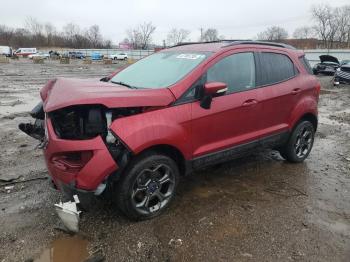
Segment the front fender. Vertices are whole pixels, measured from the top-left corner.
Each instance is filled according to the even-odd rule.
[[[111,124],[110,128],[130,149],[133,153],[137,154],[148,148],[157,145],[169,145],[178,149],[186,159],[190,159],[192,146],[190,137],[191,129],[191,104],[185,104],[177,106],[173,106],[161,109],[130,116],[117,119]]]

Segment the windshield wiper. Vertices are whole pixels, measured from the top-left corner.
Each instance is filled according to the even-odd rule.
[[[136,89],[136,87],[134,87],[126,83],[120,81],[120,82],[111,81],[112,83],[122,85],[132,89]]]

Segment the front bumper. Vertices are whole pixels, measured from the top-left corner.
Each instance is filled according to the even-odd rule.
[[[350,84],[350,72],[340,71],[336,71],[334,78],[334,82],[346,84]]]
[[[94,192],[100,184],[104,182],[110,174],[116,171],[118,167],[107,148],[104,142],[100,136],[87,140],[67,140],[58,138],[55,133],[50,119],[46,118],[46,137],[47,143],[44,149],[44,154],[47,167],[50,175],[55,185],[62,191],[67,191],[66,186],[77,191]],[[65,156],[72,153],[77,154],[85,154],[87,151],[89,154],[89,158],[80,163],[76,160],[72,161]]]

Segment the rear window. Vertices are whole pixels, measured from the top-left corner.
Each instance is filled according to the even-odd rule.
[[[309,62],[306,58],[305,56],[301,56],[303,57],[299,57],[299,62],[302,64],[305,69],[309,74],[313,74],[313,72]]]
[[[260,60],[261,72],[259,84],[262,85],[269,85],[287,80],[295,76],[297,71],[293,63],[288,56],[282,54],[265,52],[267,53],[260,53]]]

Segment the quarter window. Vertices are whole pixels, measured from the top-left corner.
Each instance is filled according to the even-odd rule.
[[[301,56],[303,57],[299,57],[299,60],[300,62],[304,67],[309,74],[313,74],[313,72],[309,62],[306,58],[305,56]]]
[[[224,58],[217,63],[213,66],[207,71],[207,82],[223,82],[227,84],[228,89],[228,93],[238,92],[250,89],[255,87],[255,67],[254,54],[251,52],[242,53],[234,54]]]
[[[293,63],[288,56],[282,54],[274,53],[269,53],[260,53],[260,67],[261,71],[260,78],[260,85],[268,85],[284,81],[290,79],[296,75],[296,69]]]

